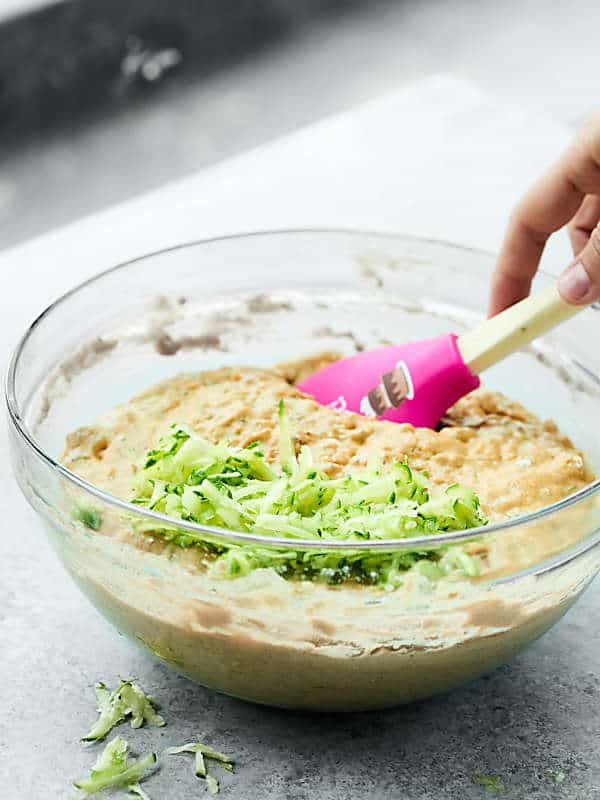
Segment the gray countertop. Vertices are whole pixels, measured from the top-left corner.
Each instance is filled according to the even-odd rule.
[[[255,706],[204,690],[149,659],[116,634],[75,588],[51,551],[40,526],[9,475],[7,444],[3,434],[0,439],[0,708],[0,797],[4,800],[71,798],[70,780],[85,774],[97,751],[78,742],[95,717],[93,683],[133,675],[159,700],[169,725],[163,729],[121,730],[138,753],[200,738],[239,757],[235,775],[223,777],[222,798],[384,798],[426,800],[483,798],[489,794],[471,781],[476,773],[498,774],[511,789],[508,798],[600,799],[600,746],[598,583],[592,587],[562,622],[511,664],[448,696],[386,712],[341,716],[292,713]],[[494,249],[500,240],[506,214],[517,193],[560,147],[569,133],[562,126],[520,110],[499,106],[470,85],[441,77],[318,126],[1,255],[0,272],[7,278],[13,300],[0,317],[3,361],[28,321],[59,293],[99,269],[130,256],[178,241],[244,229],[307,225],[370,226],[456,240]],[[184,758],[171,758],[147,786],[152,800],[191,800],[205,791]],[[550,265],[558,266],[569,250],[560,238],[549,255]],[[555,784],[551,774],[565,773],[564,783]]]

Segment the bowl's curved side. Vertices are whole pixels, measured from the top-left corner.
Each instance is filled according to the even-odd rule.
[[[449,691],[484,675],[505,664],[548,630],[569,610],[579,594],[515,627],[483,637],[475,636],[445,647],[395,649],[384,645],[376,652],[357,655],[347,643],[319,643],[301,649],[284,644],[265,644],[253,637],[252,633],[229,635],[210,628],[184,631],[140,612],[133,612],[115,596],[99,586],[77,580],[80,587],[115,628],[164,663],[203,686],[237,698],[266,705],[292,709],[328,712],[350,712],[383,709],[410,703]]]
[[[597,553],[592,550],[558,571],[489,586],[454,583],[435,595],[425,586],[415,585],[411,596],[372,589],[366,598],[360,588],[286,581],[273,575],[253,575],[233,581],[210,580],[206,575],[165,561],[163,556],[119,540],[99,541],[79,525],[47,524],[50,540],[74,582],[117,631],[175,670],[216,691],[262,704],[315,711],[356,711],[396,706],[448,691],[485,674],[507,662],[556,623],[585,590],[600,565]]]
[[[439,243],[364,233],[307,231],[231,238],[174,249],[114,269],[76,289],[42,315],[25,338],[10,369],[8,389],[11,449],[16,476],[26,497],[47,524],[53,545],[74,580],[117,629],[175,668],[220,691],[266,704],[321,710],[355,710],[400,704],[451,689],[505,662],[563,615],[599,568],[599,482],[544,510],[488,528],[485,535],[535,537],[536,526],[555,526],[556,550],[549,555],[532,549],[530,566],[521,574],[496,575],[490,583],[472,584],[464,597],[416,588],[410,600],[373,590],[366,599],[356,589],[297,584],[262,575],[248,583],[213,583],[192,572],[171,570],[168,559],[136,550],[117,536],[100,536],[72,516],[73,496],[109,515],[149,516],[140,509],[88,485],[59,464],[65,435],[162,376],[225,363],[266,363],[313,348],[354,348],[357,331],[366,346],[372,346],[385,330],[410,330],[420,337],[429,324],[458,329],[476,319],[487,292],[488,255]],[[544,414],[563,410],[574,436],[581,434],[591,450],[600,453],[600,433],[593,424],[597,412],[600,359],[590,334],[594,324],[584,313],[572,332],[562,333],[544,349],[521,356],[526,381],[507,370],[497,380],[542,403]],[[186,323],[219,325],[199,347],[164,348],[165,342],[187,341],[180,331]],[[245,540],[243,535],[217,530],[211,533],[227,543]],[[444,542],[474,535],[445,535]],[[364,298],[360,309],[347,298]],[[397,547],[415,546],[400,539]],[[382,545],[367,542],[365,551]]]

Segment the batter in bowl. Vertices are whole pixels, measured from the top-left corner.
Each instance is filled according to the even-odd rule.
[[[317,581],[285,579],[271,569],[260,569],[234,580],[218,580],[207,569],[206,552],[200,548],[182,548],[138,528],[125,515],[106,513],[92,537],[95,548],[130,552],[131,571],[100,576],[91,557],[75,577],[118,624],[159,656],[204,684],[241,697],[283,706],[343,710],[381,707],[415,699],[454,686],[501,663],[554,622],[575,598],[561,585],[542,597],[533,584],[520,583],[517,596],[509,585],[489,591],[489,581],[535,564],[577,542],[577,525],[538,524],[517,535],[510,533],[465,545],[481,566],[479,577],[454,576],[433,581],[412,571],[394,591],[348,582],[333,586]],[[519,404],[495,392],[479,390],[462,399],[449,412],[438,431],[379,421],[322,407],[296,389],[292,383],[323,362],[316,359],[271,370],[229,368],[166,380],[68,437],[63,463],[82,478],[118,497],[131,500],[136,473],[146,454],[174,424],[185,424],[209,440],[243,447],[258,441],[267,464],[279,460],[278,406],[283,399],[297,447],[308,444],[320,469],[332,477],[362,470],[374,457],[387,464],[405,459],[414,470],[427,472],[432,486],[441,489],[457,482],[476,491],[486,518],[493,522],[541,508],[584,486],[593,478],[584,458],[551,422],[543,422]]]

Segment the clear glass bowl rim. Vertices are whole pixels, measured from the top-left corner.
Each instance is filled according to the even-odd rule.
[[[204,533],[225,543],[258,544],[262,546],[289,548],[292,541],[294,549],[327,551],[356,550],[367,551],[413,549],[427,549],[433,546],[446,545],[499,534],[558,513],[595,495],[600,489],[600,477],[575,493],[533,512],[481,527],[441,534],[407,538],[357,542],[341,541],[319,541],[267,536],[202,525],[172,518],[164,514],[146,509],[110,494],[79,477],[47,454],[23,421],[16,395],[16,375],[20,359],[31,335],[46,316],[76,293],[102,279],[107,275],[135,265],[148,259],[184,249],[227,241],[253,238],[301,235],[359,237],[371,237],[383,240],[444,246],[455,250],[494,257],[489,251],[438,239],[362,229],[326,228],[264,230],[219,236],[182,243],[138,256],[104,270],[78,284],[51,303],[32,322],[19,341],[10,360],[5,383],[5,397],[10,423],[21,441],[59,477],[106,504],[123,512],[153,520],[166,526],[196,533]],[[540,271],[548,280],[553,277]]]

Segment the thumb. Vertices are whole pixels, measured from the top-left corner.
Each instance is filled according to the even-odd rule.
[[[600,299],[600,222],[592,232],[588,241],[573,263],[563,272],[558,281],[558,290],[564,300],[568,303],[576,305],[585,305]]]

